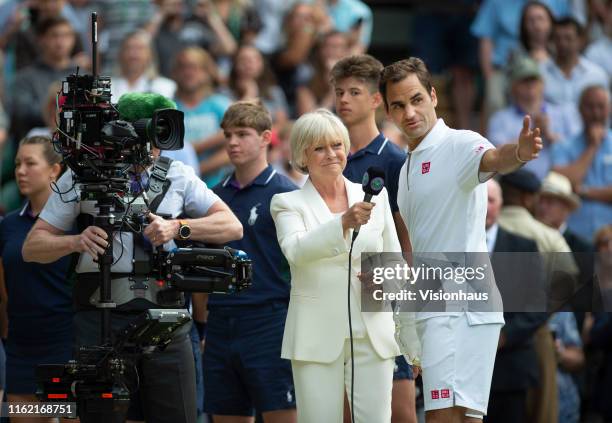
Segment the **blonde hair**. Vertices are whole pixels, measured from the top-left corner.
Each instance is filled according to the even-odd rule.
[[[348,131],[339,118],[329,111],[325,109],[317,109],[316,111],[302,115],[295,123],[291,131],[290,142],[292,154],[292,165],[299,173],[308,174],[308,170],[305,164],[306,152],[310,147],[320,145],[332,140],[341,140],[343,144],[345,152],[348,154],[350,143]]]
[[[269,112],[260,101],[238,101],[230,106],[225,113],[220,125],[222,129],[226,130],[229,128],[243,127],[255,129],[260,136],[265,130],[271,130],[272,126],[272,120]]]

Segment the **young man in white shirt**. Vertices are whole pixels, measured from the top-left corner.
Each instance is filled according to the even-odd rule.
[[[449,129],[436,115],[437,98],[435,89],[431,85],[431,77],[423,61],[417,58],[409,58],[386,67],[381,74],[380,90],[389,116],[408,138],[409,150],[407,160],[400,173],[398,193],[398,206],[408,229],[413,253],[487,253],[485,222],[487,206],[487,187],[482,183],[496,172],[509,173],[528,161],[537,157],[542,145],[539,129],[530,130],[530,117],[525,117],[518,144],[507,144],[496,148],[483,137],[471,131]],[[486,413],[492,374],[500,329],[504,322],[501,306],[496,310],[487,312],[475,312],[464,308],[435,312],[417,312],[417,328],[422,346],[422,365],[427,423],[478,423]],[[499,294],[493,282],[491,294]]]

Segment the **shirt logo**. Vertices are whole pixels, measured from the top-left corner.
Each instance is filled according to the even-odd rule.
[[[288,403],[292,403],[293,401],[293,396],[291,391],[287,391],[286,394],[286,398]]]
[[[485,146],[481,144],[481,145],[478,146],[475,150],[475,154],[478,154],[483,151],[484,147]]]
[[[443,389],[439,392],[441,392],[441,398],[450,398],[450,390],[448,389]]]
[[[422,165],[422,174],[424,174],[429,173],[430,169],[430,162],[423,162]]]
[[[262,204],[260,203],[258,203],[250,209],[250,214],[248,219],[248,223],[251,227],[252,226],[255,224],[258,217],[257,208],[258,207]]]
[[[440,394],[439,390],[432,390],[431,392],[431,396],[432,400],[439,399],[440,395]]]

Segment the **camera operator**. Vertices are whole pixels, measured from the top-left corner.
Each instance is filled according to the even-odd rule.
[[[219,244],[242,238],[242,226],[226,204],[197,177],[192,169],[178,161],[172,161],[167,171],[166,179],[171,182],[156,211],[148,214],[148,224],[141,234],[127,231],[127,225],[122,225],[121,230],[113,233],[112,300],[118,307],[112,314],[112,329],[116,331],[135,319],[144,310],[161,306],[143,298],[136,298],[147,289],[131,289],[132,299],[116,298],[123,290],[117,289],[129,281],[119,277],[134,274],[135,244],[151,245],[169,250],[175,246],[174,240],[184,239]],[[22,250],[25,261],[47,263],[73,253],[80,254],[76,268],[77,280],[74,290],[74,297],[77,309],[75,320],[77,345],[100,345],[100,312],[91,303],[90,298],[98,287],[100,275],[96,259],[108,247],[107,234],[101,227],[89,225],[77,235],[64,235],[81,219],[95,214],[92,201],[79,201],[79,187],[74,185],[72,172],[66,172],[60,179],[35,225],[29,233]],[[149,423],[160,422],[196,422],[196,404],[194,358],[188,334],[181,331],[162,352],[145,355],[137,364],[137,392],[131,392],[130,408],[126,416],[131,420],[145,420]],[[134,196],[147,189],[148,181],[155,176],[152,166],[141,172],[135,168],[130,193]],[[109,421],[107,416],[87,416],[86,421]],[[159,164],[159,150],[153,149],[155,164]],[[160,215],[171,216],[165,220]]]

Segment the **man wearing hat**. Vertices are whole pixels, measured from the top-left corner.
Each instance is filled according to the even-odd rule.
[[[535,209],[537,194],[540,189],[541,184],[536,175],[528,170],[521,169],[502,177],[500,181],[502,189],[504,206],[500,214],[499,221],[500,226],[511,232],[535,240],[539,251],[544,254],[544,261],[547,273],[552,276],[555,271],[559,275],[576,276],[579,271],[571,255],[556,255],[547,253],[572,252],[560,232],[536,220],[532,214]],[[554,342],[548,327],[541,327],[535,334],[534,339],[540,370],[540,386],[532,392],[530,416],[532,421],[552,423],[558,421],[556,374],[556,364]]]
[[[580,311],[591,310],[593,305],[592,277],[594,272],[593,265],[593,257],[594,247],[590,242],[568,228],[567,221],[571,213],[581,206],[581,199],[572,192],[571,184],[568,178],[556,172],[551,171],[546,177],[542,184],[536,209],[536,216],[538,220],[561,233],[572,251],[574,259],[579,269],[580,277],[577,291],[572,301],[574,309]],[[576,316],[580,327],[583,319],[583,312]]]
[[[556,172],[551,171],[542,182],[536,212],[537,219],[548,226],[559,231],[563,236],[570,248],[572,252],[593,252],[593,245],[587,240],[569,229],[567,225],[567,220],[572,212],[582,205],[579,196],[573,193],[570,181],[567,177]]]
[[[526,164],[524,168],[533,171],[539,179],[543,179],[551,168],[550,146],[555,142],[569,138],[577,134],[581,128],[580,118],[573,111],[570,107],[555,105],[544,100],[544,82],[537,63],[529,57],[515,59],[509,71],[511,105],[494,113],[488,123],[487,138],[496,146],[515,141],[516,134],[520,132],[525,114],[532,116],[533,126],[541,129],[543,147],[537,159]]]

